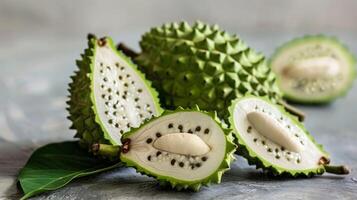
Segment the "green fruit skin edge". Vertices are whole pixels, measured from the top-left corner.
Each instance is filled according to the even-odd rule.
[[[272,63],[276,58],[279,54],[287,49],[292,48],[296,45],[312,41],[322,41],[327,42],[331,44],[340,50],[348,61],[350,65],[350,71],[349,82],[340,92],[330,96],[313,100],[307,99],[294,95],[282,90],[281,91],[284,97],[291,102],[307,104],[325,104],[330,102],[340,97],[346,96],[349,90],[352,88],[354,80],[357,76],[356,63],[356,57],[351,53],[346,45],[342,43],[335,37],[331,37],[320,34],[321,35],[308,35],[298,38],[296,38],[288,42],[277,48],[277,49],[273,55],[269,60],[268,65],[273,69]],[[278,85],[283,84],[278,75],[277,80]]]
[[[99,118],[97,110],[95,106],[94,87],[94,73],[95,53],[98,44],[98,39],[94,38],[88,38],[88,47],[81,56],[82,59],[76,61],[79,71],[75,72],[75,76],[71,76],[72,81],[69,85],[70,99],[67,103],[69,106],[67,109],[70,114],[68,118],[72,121],[71,129],[76,129],[76,133],[75,137],[80,138],[80,142],[81,146],[90,149],[93,144],[97,143],[117,145],[117,143],[112,139]],[[155,110],[158,115],[163,111],[159,103],[158,94],[151,86],[151,82],[145,79],[144,74],[140,72],[132,61],[122,53],[116,50],[114,43],[110,38],[106,37],[105,40],[111,49],[120,57],[125,60],[141,79],[150,93],[153,100],[154,100]],[[119,158],[111,158],[115,160]]]
[[[236,133],[238,131],[233,127],[234,123],[233,114],[235,105],[240,101],[250,98],[257,98],[263,100],[268,103],[274,107],[278,108],[281,113],[289,118],[293,123],[298,125],[298,127],[302,129],[306,135],[325,156],[327,158],[329,157],[328,153],[323,149],[323,146],[317,143],[312,136],[304,127],[298,120],[297,118],[291,115],[285,111],[283,107],[271,103],[267,97],[257,97],[252,95],[248,95],[242,98],[234,100],[229,108],[229,112],[230,114],[229,121],[232,127],[231,128],[236,138],[236,143],[238,146],[237,150],[237,154],[242,156],[247,159],[249,165],[255,165],[257,169],[262,169],[273,174],[275,176],[308,177],[310,177],[316,174],[319,175],[325,172],[324,166],[322,164],[320,167],[303,170],[291,170],[276,166],[274,166],[266,160],[261,158],[256,154],[254,150],[247,146],[243,139],[240,136],[240,134]]]
[[[177,112],[200,112],[205,114],[211,117],[223,129],[226,136],[226,153],[218,169],[206,178],[200,180],[190,181],[185,181],[177,179],[172,177],[166,176],[162,176],[149,170],[144,167],[139,165],[135,162],[127,158],[121,152],[120,160],[126,164],[126,166],[134,167],[138,173],[144,174],[148,176],[153,177],[159,181],[160,185],[170,185],[174,189],[178,190],[187,189],[195,191],[199,190],[201,186],[208,186],[212,183],[221,183],[221,178],[224,172],[230,169],[230,164],[234,159],[234,153],[236,149],[236,145],[234,143],[234,138],[232,134],[231,130],[224,128],[225,124],[222,124],[215,113],[210,113],[199,110],[198,107],[195,109],[186,110],[180,107],[173,111],[165,110],[160,117],[151,119],[146,121],[141,127],[133,129],[129,132],[123,134],[122,140],[124,140],[144,126],[149,123],[158,119],[162,116],[173,114]]]

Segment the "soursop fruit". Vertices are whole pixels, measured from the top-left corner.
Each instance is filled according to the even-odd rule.
[[[271,102],[266,98],[247,96],[233,101],[229,109],[230,115],[229,120],[234,133],[237,139],[239,147],[237,153],[245,157],[250,165],[256,165],[257,168],[261,168],[274,175],[305,176],[310,176],[326,172],[338,174],[348,174],[348,169],[343,166],[329,166],[329,156],[321,145],[317,144],[311,135],[307,131],[301,123],[294,117],[285,112],[283,108],[276,105]]]
[[[345,94],[351,87],[356,75],[356,62],[354,57],[350,51],[342,44],[337,39],[321,35],[307,36],[290,41],[280,47],[273,56],[270,62],[270,66],[277,75],[278,79],[278,85],[286,98],[291,101],[302,103],[327,103]]]
[[[242,96],[247,93],[259,96],[268,96],[274,103],[281,99],[281,94],[276,84],[276,80],[275,76],[267,65],[264,56],[256,52],[247,46],[241,39],[222,30],[217,26],[211,26],[197,21],[192,27],[184,21],[180,23],[172,23],[166,24],[161,27],[152,28],[151,30],[143,35],[140,44],[142,51],[135,60],[159,92],[162,103],[167,108],[174,108],[178,106],[189,107],[193,107],[197,104],[202,110],[217,111],[220,118],[226,119],[228,116],[227,108],[230,104],[232,100]]]
[[[138,128],[123,134],[121,147],[115,146],[110,146],[101,144],[93,146],[95,152],[101,155],[120,155],[120,160],[128,166],[134,167],[139,172],[155,178],[163,185],[170,185],[171,187],[179,190],[184,189],[198,190],[203,185],[208,185],[211,183],[219,183],[224,172],[229,169],[230,163],[234,159],[233,155],[235,150],[231,130],[225,128],[215,114],[203,112],[198,109],[194,110],[185,110],[180,108],[175,111],[165,111],[160,117],[156,117],[146,122]]]
[[[81,56],[81,60],[77,60],[78,71],[71,77],[72,81],[69,85],[70,98],[68,103],[69,118],[72,122],[72,128],[77,130],[75,137],[80,138],[80,142],[83,146],[90,147],[95,143],[100,143],[117,145],[121,145],[121,135],[134,127],[138,127],[143,121],[161,113],[162,111],[159,105],[156,91],[151,87],[151,83],[145,79],[145,77],[129,59],[115,48],[111,39],[107,37],[99,39],[89,34],[88,41],[88,47]]]

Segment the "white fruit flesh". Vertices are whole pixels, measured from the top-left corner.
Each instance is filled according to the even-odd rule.
[[[318,168],[320,158],[326,155],[318,149],[318,148],[308,137],[303,130],[288,117],[282,114],[278,108],[265,101],[255,97],[247,97],[238,102],[234,106],[233,117],[234,121],[233,125],[236,134],[238,134],[243,143],[260,158],[268,162],[272,165],[289,170],[304,170]],[[285,129],[281,135],[283,137],[289,137],[289,139],[278,138],[271,133],[267,133],[269,130],[260,131],[256,130],[256,127],[262,128],[262,125],[256,125],[260,121],[255,119],[255,127],[248,118],[248,113],[254,113],[257,112],[261,113],[271,118],[265,122],[271,123],[275,122]],[[287,149],[288,143],[294,140],[294,144],[297,143],[303,147],[298,151],[294,152]],[[276,126],[273,123],[272,126]],[[271,129],[272,127],[267,128]]]
[[[316,39],[310,38],[296,43],[285,48],[276,55],[271,62],[271,66],[273,70],[277,75],[280,89],[282,90],[289,99],[310,102],[323,102],[338,96],[347,88],[350,86],[353,80],[354,68],[351,55],[339,44],[328,39]]]
[[[210,175],[218,169],[222,162],[225,156],[226,146],[226,140],[224,132],[218,124],[209,116],[200,112],[181,112],[165,115],[145,125],[129,136],[130,142],[129,152],[121,154],[123,159],[130,160],[139,166],[144,168],[152,174],[157,174],[161,176],[166,176],[181,180],[188,181],[202,180]],[[162,144],[165,140],[169,144]],[[171,139],[177,139],[176,143]],[[191,145],[199,145],[196,147]]]
[[[257,111],[252,111],[248,113],[247,114],[247,118],[248,120],[258,132],[260,134],[266,137],[266,138],[279,145],[282,146],[288,150],[298,153],[302,151],[303,147],[300,142],[290,135],[289,131],[286,127],[282,127],[280,123],[276,120],[270,116],[265,113]]]
[[[159,150],[165,151],[171,153],[192,156],[200,156],[205,154],[209,152],[210,151],[210,147],[198,136],[193,134],[187,133],[170,133],[172,134],[167,134],[157,139],[153,144],[154,147]]]
[[[319,77],[322,78],[332,78],[338,76],[340,72],[340,67],[338,62],[336,59],[329,57],[318,57],[314,58],[310,58],[296,61],[287,66],[283,69],[284,71],[283,73],[292,78],[296,78],[297,79],[301,78],[308,79],[315,79]]]
[[[137,127],[146,119],[158,114],[157,108],[155,107],[155,103],[149,89],[145,84],[144,80],[140,77],[127,61],[110,47],[108,43],[104,46],[97,45],[95,50],[94,67],[94,74],[92,78],[92,88],[94,91],[95,108],[101,122],[102,127],[109,135],[112,143],[119,145],[121,144],[121,133],[127,132],[132,127]]]

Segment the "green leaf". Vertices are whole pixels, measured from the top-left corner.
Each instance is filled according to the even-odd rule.
[[[64,186],[74,179],[79,177],[86,176],[109,170],[118,167],[122,166],[122,164],[97,159],[87,152],[79,147],[78,142],[72,141],[74,142],[67,142],[48,144],[36,150],[32,155],[25,166],[20,172],[18,177],[19,185],[24,193],[23,199],[48,191],[54,190]]]

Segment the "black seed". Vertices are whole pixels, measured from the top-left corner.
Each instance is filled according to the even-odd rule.
[[[265,145],[267,143],[263,140],[261,141],[262,145]]]
[[[105,77],[103,79],[104,82],[107,82],[108,79]]]
[[[168,128],[173,128],[173,124],[171,122],[168,126]]]
[[[124,70],[124,67],[123,66],[119,69]]]
[[[281,146],[280,150],[281,148],[281,151],[285,151],[285,147]]]
[[[290,161],[290,158],[286,157],[287,160]]]
[[[280,117],[280,120],[283,120],[283,117]]]
[[[115,112],[114,110],[113,115],[115,115],[116,117],[117,113],[116,110]]]
[[[275,148],[275,152],[279,152],[279,149],[277,148]]]
[[[112,124],[113,122],[112,118],[111,120],[110,118],[108,121],[109,124]]]
[[[116,67],[119,67],[119,63],[117,62],[115,63]]]
[[[128,91],[124,91],[124,95],[127,95],[128,93]]]
[[[158,138],[162,136],[160,132],[157,132],[156,134],[156,138],[157,136]]]
[[[209,129],[207,129],[209,128],[205,129],[204,133],[207,134],[209,133]]]
[[[184,167],[184,163],[183,162],[179,162],[179,166],[182,167]]]
[[[112,91],[112,89],[110,88],[108,88],[108,92],[111,93]]]
[[[139,114],[139,117],[142,118],[143,118],[143,114]]]
[[[189,128],[188,133],[192,133],[194,132],[190,129]]]
[[[101,68],[100,73],[103,73],[103,70]]]
[[[142,92],[142,89],[140,89],[136,90],[140,93]]]
[[[119,91],[116,91],[116,94],[119,95],[120,94]]]
[[[278,155],[275,156],[276,159],[280,159],[280,156]]]
[[[138,98],[133,99],[135,100],[136,103],[139,99],[140,98]]]
[[[101,61],[100,66],[103,66],[103,63]]]
[[[127,126],[129,129],[131,127],[130,123],[128,123]]]
[[[107,111],[103,112],[106,114],[104,115],[108,115],[109,112]]]
[[[124,86],[127,87],[128,87],[128,83],[124,83]]]
[[[151,157],[150,154],[147,158],[148,161],[151,161]]]
[[[292,152],[287,152],[288,155],[292,154],[290,153]]]
[[[149,144],[153,141],[151,140],[153,139],[149,138],[145,141]]]
[[[156,154],[156,156],[158,156],[162,154],[162,152],[158,151]]]
[[[134,84],[136,82],[132,81],[131,80],[131,84]]]
[[[110,66],[106,66],[107,69],[110,70],[111,70]]]
[[[287,128],[290,129],[292,127],[289,125],[287,125]]]
[[[103,83],[101,86],[102,90],[104,87]]]
[[[197,126],[195,130],[198,132],[202,129],[201,128],[200,126]]]
[[[251,132],[252,128],[251,126],[248,126],[247,131],[249,134]]]
[[[195,168],[194,164],[191,163],[190,165],[192,170],[193,169]]]
[[[304,145],[304,142],[302,141],[299,142],[303,145]]]
[[[139,109],[141,108],[138,104],[138,106],[135,107]]]
[[[124,95],[121,97],[124,99],[126,99],[126,96]]]
[[[202,157],[201,159],[202,161],[206,161],[207,159],[207,157]]]
[[[105,94],[103,94],[100,96],[104,99],[105,98]]]
[[[122,80],[122,76],[117,77],[120,79],[118,80]]]
[[[120,133],[123,134],[125,132],[122,130],[120,130]]]
[[[109,100],[112,100],[112,96],[110,94],[108,97]]]
[[[294,135],[297,137],[299,137],[299,135],[297,134]]]
[[[195,165],[196,167],[200,167],[202,165],[200,163],[196,163]]]
[[[181,126],[180,124],[178,127],[179,130],[182,130],[183,128],[182,124]]]
[[[254,142],[258,142],[256,141],[259,139],[255,138],[253,140]]]
[[[109,106],[109,102],[105,102],[105,105]]]
[[[267,149],[268,152],[272,152],[272,149],[270,148]]]
[[[119,126],[118,122],[117,124],[116,122],[115,127],[118,128]]]
[[[153,113],[150,109],[149,112],[150,114],[154,114]]]
[[[129,78],[130,76],[130,74],[128,74],[125,76]]]
[[[297,163],[300,163],[301,162],[300,159],[297,159]]]
[[[176,160],[174,159],[171,160],[171,165],[173,166],[176,162]]]

